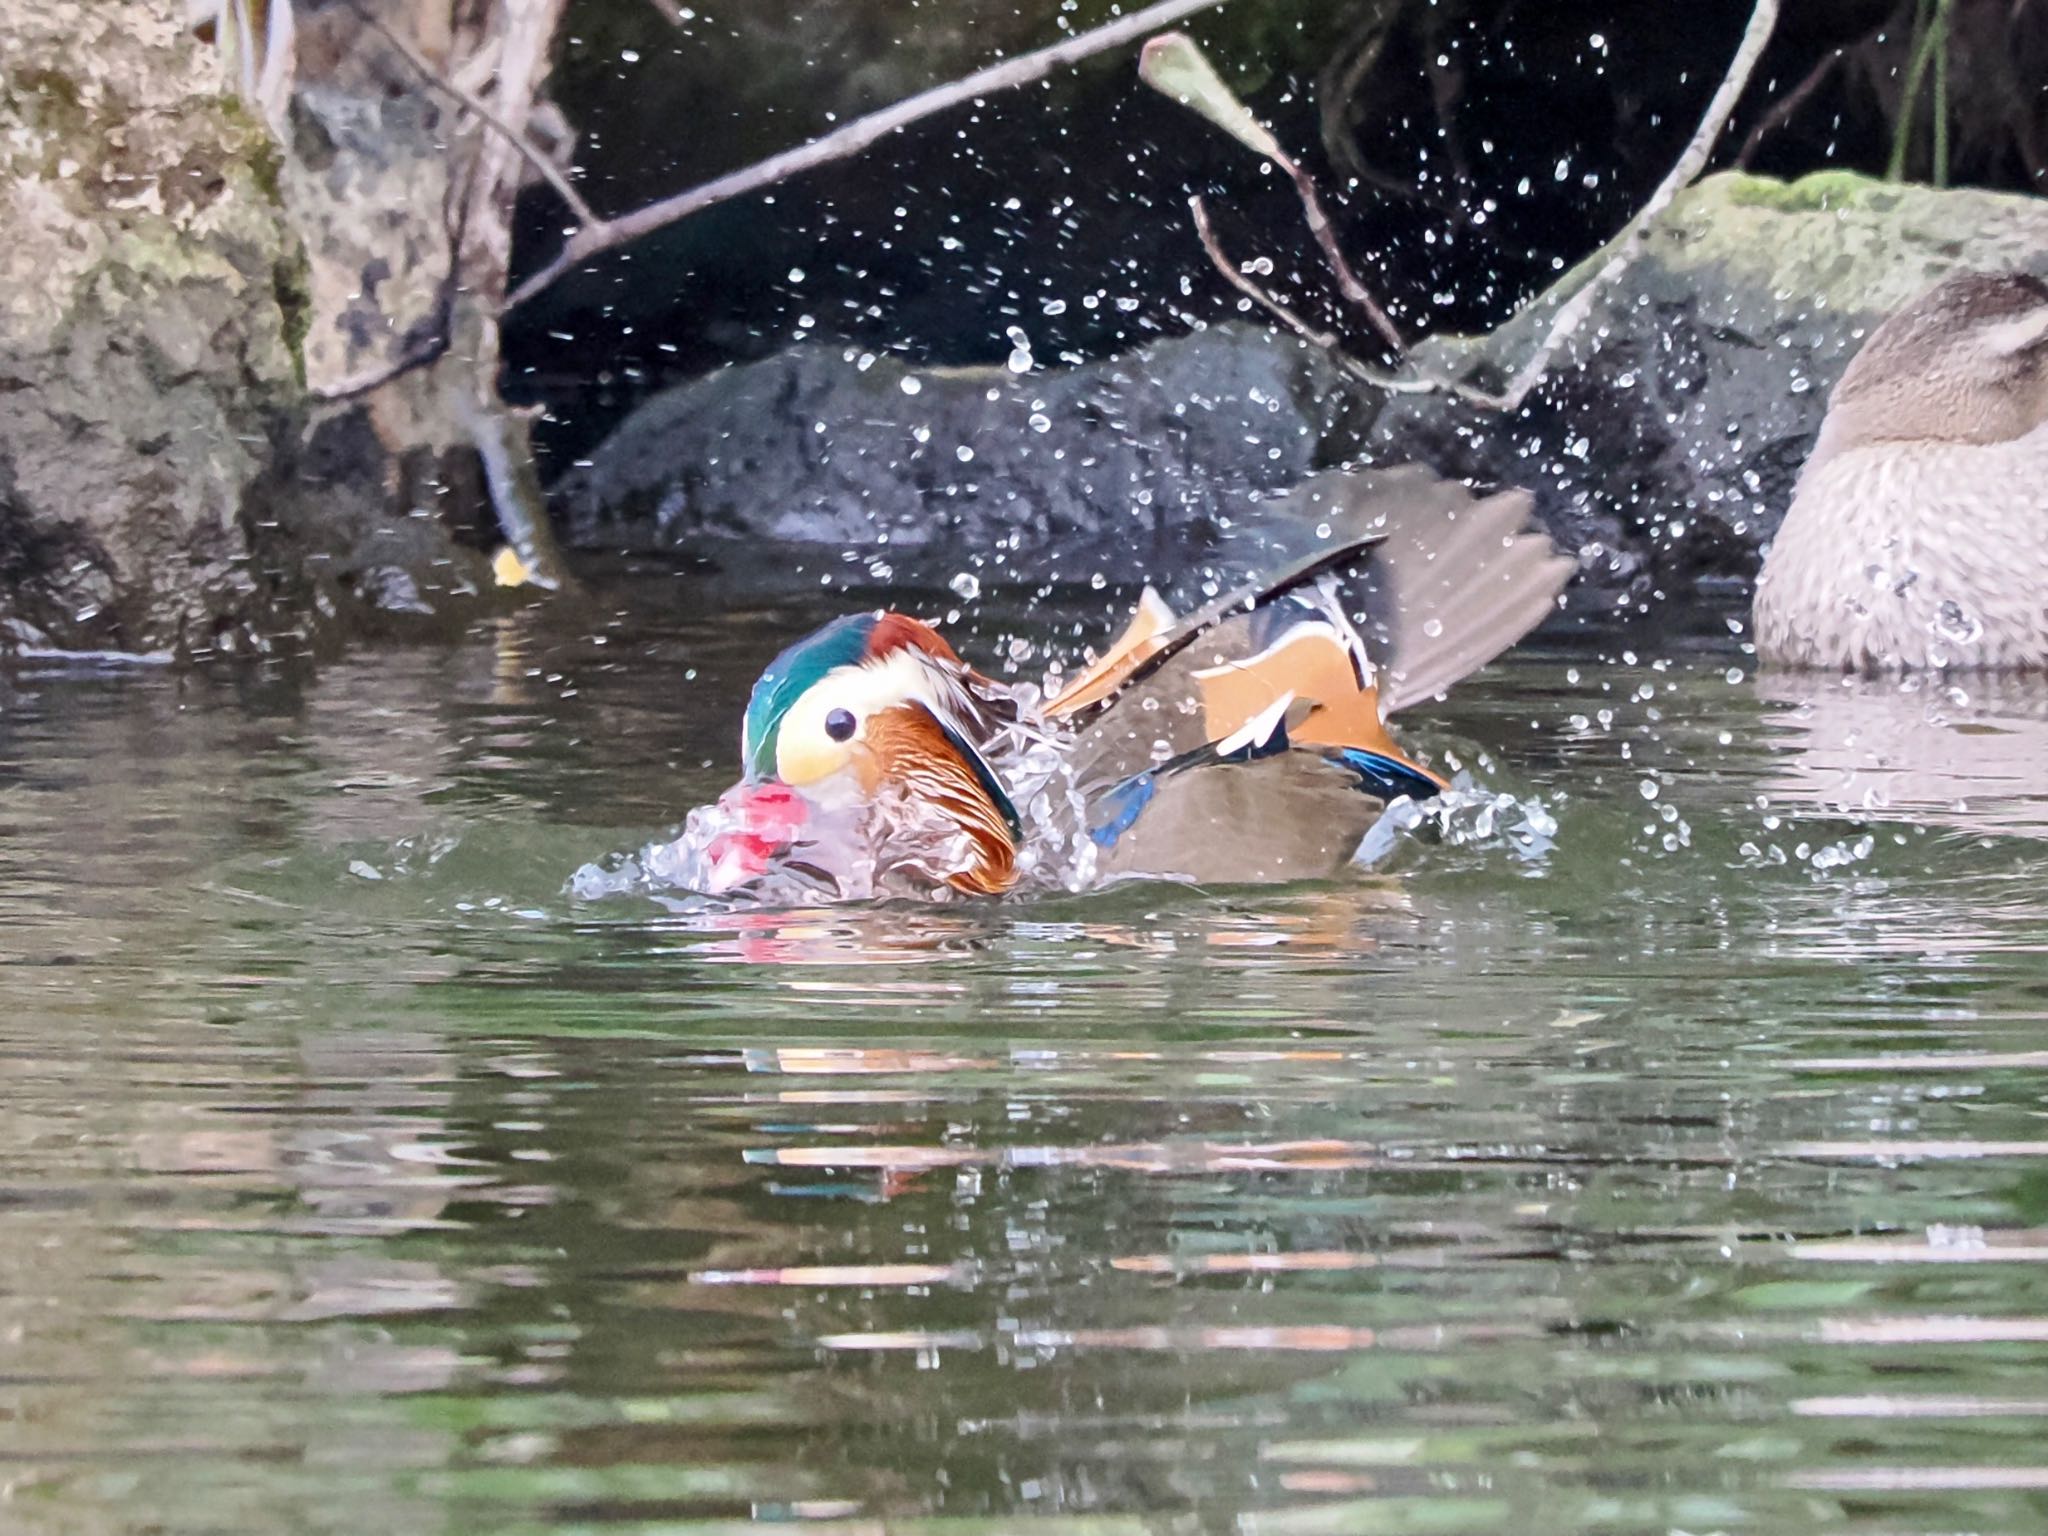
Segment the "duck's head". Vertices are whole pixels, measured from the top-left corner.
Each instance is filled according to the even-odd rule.
[[[771,662],[753,689],[742,729],[742,755],[749,782],[785,784],[817,808],[835,810],[888,804],[900,823],[906,814],[963,836],[962,857],[935,873],[961,890],[991,894],[1014,882],[1021,830],[1015,807],[979,749],[995,722],[979,680],[931,627],[898,613],[848,615],[787,648]]]
[[[1813,466],[1851,449],[1889,443],[1989,444],[2019,438],[2048,422],[2048,285],[2028,274],[1967,272],[1952,276],[1897,311],[1874,330],[1837,385],[1810,462]]]

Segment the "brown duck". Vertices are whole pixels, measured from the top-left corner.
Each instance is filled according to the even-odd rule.
[[[1953,275],[1877,326],[1841,379],[1780,531],[1766,556],[1754,603],[1755,641],[1766,662],[1859,672],[2048,668],[2048,285],[2029,275],[1972,273]]]

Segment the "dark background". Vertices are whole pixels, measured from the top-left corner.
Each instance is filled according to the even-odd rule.
[[[863,154],[701,214],[589,266],[513,316],[506,334],[514,391],[550,408],[539,438],[546,471],[557,474],[653,388],[804,340],[838,342],[936,365],[1000,361],[1019,326],[1039,361],[1088,359],[1236,310],[1238,300],[1199,250],[1185,207],[1190,193],[1208,192],[1233,255],[1271,257],[1274,286],[1368,354],[1373,341],[1335,301],[1289,185],[1232,141],[1140,83],[1128,48],[1034,85],[926,120]],[[1187,24],[1235,85],[1318,177],[1347,249],[1408,336],[1490,327],[1621,226],[1688,141],[1750,15],[1748,0],[1605,0],[1570,4],[1485,0],[1238,0]],[[569,7],[552,90],[578,135],[578,175],[593,206],[613,214],[731,170],[1002,57],[1109,18],[1106,2],[954,0],[942,7],[901,0],[702,0],[578,0]],[[1897,139],[1916,0],[1787,0],[1774,40],[1715,158],[1787,177],[1828,166],[1883,173]],[[1951,181],[2001,188],[2040,187],[2048,106],[2048,5],[1958,0],[1950,39]],[[519,255],[528,268],[546,259],[564,215],[542,188],[523,204]],[[1927,89],[1905,136],[1909,176],[1931,173]],[[1349,69],[1383,9],[1394,18],[1369,69]],[[1750,139],[1804,82],[1811,90]]]

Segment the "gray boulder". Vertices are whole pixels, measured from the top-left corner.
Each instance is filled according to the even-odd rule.
[[[234,645],[250,638],[270,577],[252,555],[246,523],[298,391],[290,332],[302,267],[271,190],[277,162],[261,127],[221,94],[215,60],[184,32],[181,5],[156,0],[127,6],[0,4],[0,184],[8,188],[8,239],[0,245],[0,641],[148,650]]]
[[[1788,183],[1727,172],[1688,189],[1652,226],[1644,253],[1604,295],[1537,392],[1510,418],[1440,396],[1397,396],[1386,403],[1372,428],[1369,453],[1381,461],[1422,460],[1451,475],[1530,486],[1553,533],[1582,556],[1582,593],[1635,609],[1706,584],[1745,581],[1782,517],[1834,384],[1874,324],[1916,293],[1958,268],[2023,268],[2048,275],[2048,199],[1886,184],[1839,172]],[[1604,251],[1589,258],[1506,326],[1482,339],[1437,338],[1417,350],[1422,369],[1497,384],[1532,354],[1555,311],[1607,259]]]
[[[1322,352],[1257,328],[1232,325],[1160,342],[1117,358],[1064,371],[1013,373],[1004,368],[910,372],[891,359],[815,347],[724,370],[648,399],[556,491],[571,540],[585,547],[681,550],[714,557],[736,572],[787,570],[791,546],[809,546],[829,557],[850,550],[879,579],[919,579],[978,554],[1024,578],[1130,574],[1134,563],[1195,546],[1222,520],[1241,516],[1253,493],[1285,487],[1360,444],[1368,403]]]
[[[1013,375],[998,369],[911,374],[893,362],[813,348],[726,370],[650,398],[558,490],[573,539],[582,545],[687,550],[772,580],[793,545],[856,553],[874,574],[903,579],[996,549],[1011,575],[1032,579],[1145,569],[1171,578],[1211,559],[1219,525],[1257,519],[1252,500],[1333,462],[1417,462],[1484,485],[1526,485],[1559,543],[1582,557],[1578,610],[1646,609],[1660,597],[1744,583],[1783,513],[1834,383],[1874,323],[1957,267],[2048,269],[2048,200],[1889,184],[1833,172],[1786,183],[1729,172],[1690,188],[1652,226],[1643,254],[1605,294],[1521,411],[1505,417],[1440,394],[1380,396],[1295,339],[1249,326],[1223,325],[1070,371]],[[1421,369],[1497,386],[1533,351],[1554,313],[1607,259],[1599,252],[1491,336],[1434,338],[1416,349]]]
[[[345,629],[456,615],[461,605],[443,602],[489,581],[481,556],[458,546],[437,513],[447,490],[434,465],[401,460],[371,421],[372,400],[319,409],[306,388],[308,362],[329,375],[355,359],[330,357],[330,333],[314,323],[337,300],[328,262],[310,263],[280,188],[314,173],[285,161],[269,130],[227,92],[218,51],[190,34],[184,0],[131,0],[126,5],[0,0],[0,184],[7,202],[7,240],[0,243],[0,652],[22,647],[164,653],[183,658],[300,648]]]

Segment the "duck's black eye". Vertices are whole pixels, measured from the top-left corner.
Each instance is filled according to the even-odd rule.
[[[855,717],[851,712],[842,708],[832,710],[825,718],[824,727],[828,736],[835,741],[844,742],[850,740],[855,733],[857,725]]]

